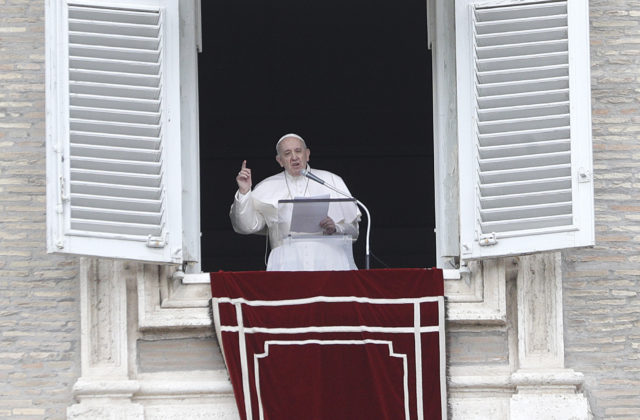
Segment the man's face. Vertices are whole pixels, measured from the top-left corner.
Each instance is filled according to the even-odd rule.
[[[305,169],[309,160],[310,152],[299,139],[290,136],[282,141],[279,146],[279,152],[276,158],[281,167],[285,168],[286,172],[293,176],[297,176],[301,175],[302,170]]]

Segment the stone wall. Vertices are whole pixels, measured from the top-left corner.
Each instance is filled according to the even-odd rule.
[[[564,253],[565,356],[567,366],[585,374],[585,389],[595,418],[640,419],[640,279],[640,141],[638,137],[640,133],[640,0],[590,0],[591,30],[591,55],[596,231],[596,248]]]
[[[80,371],[77,259],[46,255],[45,246],[45,133],[44,1],[2,0],[0,4],[0,417],[12,419],[59,419],[65,417],[66,408],[72,403],[71,389]]]

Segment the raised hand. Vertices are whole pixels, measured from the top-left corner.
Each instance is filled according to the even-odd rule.
[[[237,184],[238,184],[238,188],[241,194],[245,194],[250,191],[252,186],[251,169],[246,167],[246,160],[244,160],[242,164],[241,168],[236,178]]]

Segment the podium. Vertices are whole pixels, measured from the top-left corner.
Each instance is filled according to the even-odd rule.
[[[442,271],[437,269],[378,269],[374,270],[317,272],[211,272],[212,308],[215,328],[232,383],[240,417],[251,420],[309,419],[346,420],[445,419],[447,415],[446,403],[444,307]]]
[[[338,219],[343,213],[342,206],[356,206],[355,199],[343,198],[300,198],[278,201],[278,211],[276,229],[276,234],[280,245],[271,251],[266,271],[313,271],[356,270],[352,247],[353,239],[351,235],[341,232],[331,235],[323,235],[319,223],[328,215]]]

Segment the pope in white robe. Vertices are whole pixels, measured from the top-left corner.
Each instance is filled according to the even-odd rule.
[[[352,242],[358,238],[358,225],[361,215],[354,202],[334,202],[329,205],[328,216],[319,223],[319,230],[323,232],[323,237],[306,237],[292,238],[282,234],[288,233],[290,220],[285,219],[283,227],[283,213],[278,221],[279,200],[287,200],[303,197],[329,196],[331,198],[346,198],[331,189],[304,176],[302,170],[311,168],[308,166],[310,151],[301,137],[294,134],[287,134],[278,141],[276,147],[276,159],[284,171],[265,179],[252,189],[251,171],[244,161],[236,179],[238,186],[230,212],[231,223],[235,231],[242,234],[262,233],[268,234],[272,250],[267,265],[268,271],[306,271],[329,270],[349,270],[356,269],[352,254]],[[313,169],[312,173],[334,187],[350,196],[350,192],[341,177],[327,171]],[[284,211],[281,204],[280,211]]]

